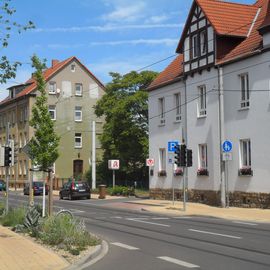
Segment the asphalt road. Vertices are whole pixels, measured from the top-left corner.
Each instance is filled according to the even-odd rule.
[[[88,230],[101,237],[109,243],[109,252],[103,259],[87,269],[96,270],[112,269],[123,270],[151,269],[159,270],[182,269],[229,270],[233,269],[270,270],[270,224],[265,224],[253,222],[242,222],[202,217],[174,216],[158,215],[143,211],[143,207],[128,202],[132,199],[94,200],[59,201],[57,197],[54,202],[55,211],[62,209],[69,209],[75,215],[84,219]],[[24,204],[28,197],[21,194],[10,193],[10,205]],[[42,197],[35,197],[35,201],[41,203]]]

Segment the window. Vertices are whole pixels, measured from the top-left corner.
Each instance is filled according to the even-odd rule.
[[[26,105],[24,108],[24,121],[27,121],[28,117],[28,109]]]
[[[78,83],[76,83],[75,86],[75,95],[78,96],[82,96],[82,84]]]
[[[50,82],[49,83],[49,94],[56,94],[56,82],[52,82],[54,81]]]
[[[27,133],[25,131],[24,136],[24,145],[23,143],[24,147],[27,143]]]
[[[158,101],[158,108],[159,112],[160,124],[165,124],[165,99],[163,98],[159,98]]]
[[[22,148],[23,146],[23,138],[21,137],[23,137],[22,134],[23,133],[20,133],[19,138],[19,148]]]
[[[199,144],[199,168],[202,169],[207,169],[208,164],[207,159],[207,144]]]
[[[199,37],[196,33],[196,35],[192,36],[192,55],[193,57],[191,58],[195,58],[199,56],[199,48],[200,50],[199,41]]]
[[[52,120],[56,120],[56,106],[54,105],[49,105],[49,112]]]
[[[174,93],[174,99],[176,114],[176,119],[174,120],[179,121],[181,120],[181,95],[180,93],[176,93],[175,95]]]
[[[199,86],[198,89],[199,98],[198,101],[198,114],[199,118],[201,116],[205,116],[206,114],[206,88],[204,84],[203,86]]]
[[[75,64],[72,64],[71,67],[71,72],[75,72]]]
[[[24,175],[27,175],[28,169],[27,162],[28,161],[24,160]]]
[[[23,122],[24,120],[24,108],[21,108],[20,111],[20,122]]]
[[[251,168],[251,144],[249,139],[244,139],[246,140],[240,140],[240,168]]]
[[[162,171],[166,171],[166,149],[162,148],[160,149],[159,150],[159,169],[160,173]]]
[[[207,48],[207,41],[206,30],[205,30],[201,32],[200,35],[200,49],[201,55],[202,55],[206,54]]]
[[[80,133],[75,133],[75,148],[82,148],[82,134]]]
[[[245,108],[249,107],[250,103],[249,98],[249,81],[248,74],[241,74],[240,77],[241,93],[241,108]]]
[[[19,175],[21,176],[23,173],[23,167],[21,159],[19,162]]]
[[[75,121],[82,121],[82,107],[80,106],[75,106]]]

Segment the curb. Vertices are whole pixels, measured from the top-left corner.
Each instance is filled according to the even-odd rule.
[[[104,257],[107,253],[109,248],[108,249],[108,244],[106,241],[102,240],[102,242],[100,245],[96,246],[94,250],[87,255],[80,259],[80,260],[64,269],[65,270],[79,270],[83,269],[92,265]]]

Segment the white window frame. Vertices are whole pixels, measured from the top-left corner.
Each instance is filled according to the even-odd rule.
[[[206,169],[207,171],[208,167],[208,153],[207,144],[199,144],[198,149],[198,159],[199,169]]]
[[[251,168],[251,144],[250,139],[241,139],[240,142],[240,168]]]
[[[203,117],[207,115],[207,105],[206,90],[206,86],[204,85],[200,85],[202,86],[198,86],[198,117]]]
[[[199,36],[200,35],[196,34],[191,37],[192,39],[192,58],[195,59],[195,58],[199,57],[199,52],[200,48],[199,43]]]
[[[164,148],[160,148],[159,151],[159,171],[166,171],[166,149]]]
[[[166,98],[162,97],[158,99],[158,107],[159,113],[158,111],[159,115],[159,123],[160,125],[164,125],[165,123],[165,99]]]
[[[200,52],[201,56],[206,54],[207,52],[207,36],[206,32],[207,34],[206,30],[204,30],[200,32]]]
[[[49,94],[56,94],[57,88],[56,82],[54,81],[50,81],[49,84]]]
[[[181,121],[181,93],[179,92],[180,93],[175,93],[174,96],[174,102],[176,115],[174,116],[176,117],[175,120],[177,122]]]
[[[82,96],[83,92],[83,87],[82,83],[75,83],[75,96]],[[77,86],[81,87],[80,88],[79,91],[77,91]]]
[[[82,134],[80,133],[75,133],[74,142],[74,148],[82,148]],[[80,141],[75,141],[78,140]]]
[[[48,108],[51,118],[51,120],[55,121],[56,119],[56,106],[54,105],[49,105],[49,108]]]
[[[75,122],[82,122],[82,107],[80,106],[75,106],[74,117]]]
[[[241,99],[240,104],[240,108],[249,108],[250,104],[250,96],[249,81],[249,77],[248,73],[244,73],[239,75],[240,81],[240,92],[241,96],[240,97]]]

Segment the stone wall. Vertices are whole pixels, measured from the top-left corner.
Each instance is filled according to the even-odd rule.
[[[229,205],[234,207],[257,208],[270,208],[270,193],[256,193],[238,192],[229,193]],[[188,190],[187,201],[192,202],[196,202],[214,206],[221,206],[220,197],[221,199],[220,191],[200,190]],[[172,189],[150,189],[150,197],[153,199],[172,200],[172,195],[173,193]],[[183,194],[182,190],[175,189],[175,200],[183,200]]]

